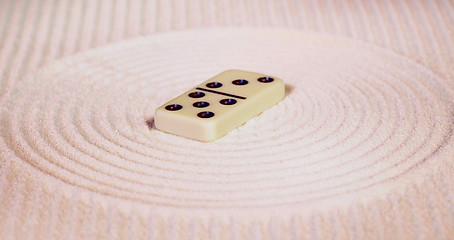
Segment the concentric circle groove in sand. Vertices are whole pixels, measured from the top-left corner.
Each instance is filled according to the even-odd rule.
[[[155,35],[97,49],[62,60],[45,68],[18,86],[9,96],[2,108],[0,135],[16,158],[53,177],[96,193],[114,196],[118,198],[165,206],[217,208],[236,207],[240,208],[298,204],[341,196],[349,198],[351,192],[381,190],[389,188],[388,181],[404,181],[410,171],[442,160],[439,155],[448,154],[444,146],[452,145],[453,111],[450,100],[454,95],[450,85],[422,66],[404,57],[377,47],[343,38],[289,30],[254,30],[228,29],[223,31],[207,30],[195,30]],[[203,143],[160,132],[153,126],[153,113],[157,107],[190,88],[224,70],[234,68],[260,72],[281,77],[287,85],[287,96],[283,101],[215,142]],[[275,37],[263,40],[263,34]]]

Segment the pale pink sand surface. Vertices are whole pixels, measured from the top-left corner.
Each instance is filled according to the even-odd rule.
[[[454,234],[454,181],[453,170],[454,148],[454,2],[446,1],[67,1],[0,1],[0,239],[450,239]],[[203,143],[160,132],[153,126],[153,113],[156,108],[189,88],[226,69],[240,69],[278,76],[286,82],[286,99],[215,142]]]

